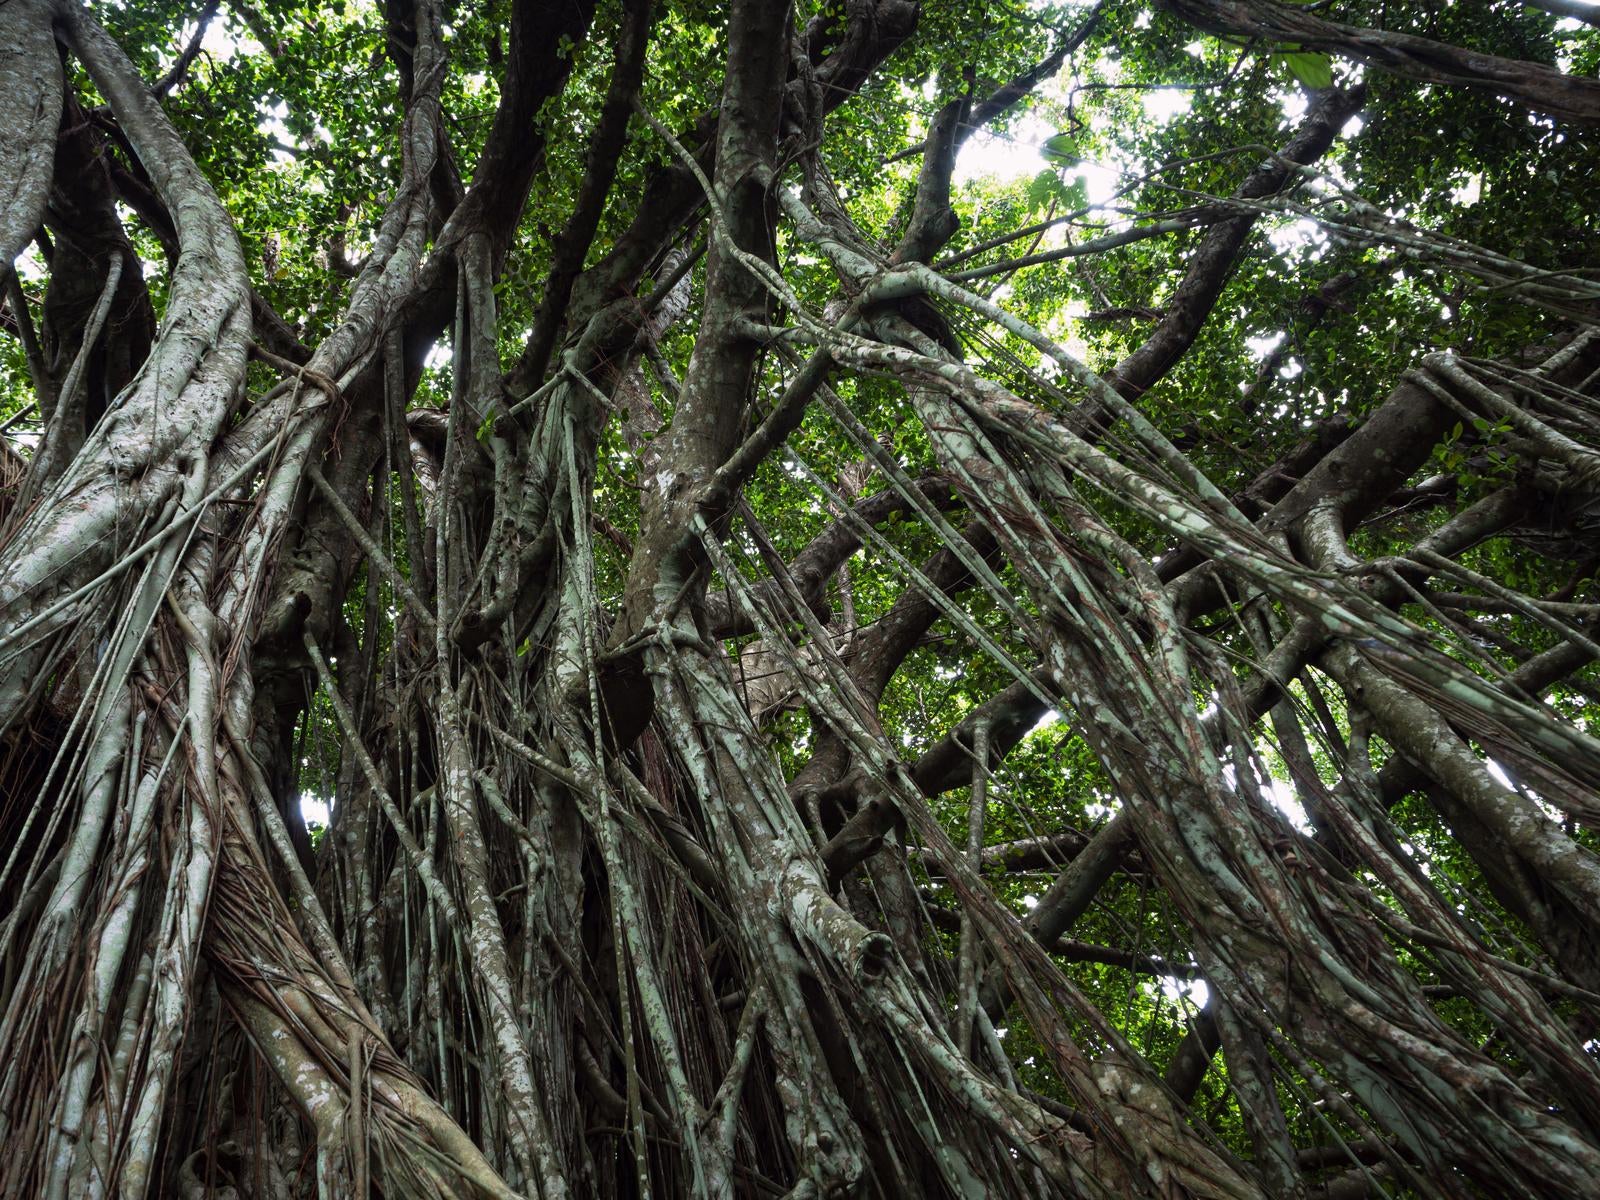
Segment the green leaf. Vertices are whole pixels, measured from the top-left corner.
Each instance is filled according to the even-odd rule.
[[[1331,59],[1327,54],[1298,51],[1282,55],[1283,63],[1293,77],[1306,87],[1316,89],[1330,88],[1333,83]]]
[[[1061,194],[1064,209],[1070,212],[1074,212],[1088,207],[1087,182],[1082,176],[1075,176],[1071,182],[1062,187]]]
[[[1047,168],[1040,171],[1029,183],[1027,194],[1030,210],[1037,211],[1046,208],[1051,201],[1061,196],[1063,188],[1060,178],[1055,170]]]
[[[1059,133],[1045,140],[1040,152],[1047,162],[1063,166],[1076,165],[1080,160],[1075,137],[1067,133]]]

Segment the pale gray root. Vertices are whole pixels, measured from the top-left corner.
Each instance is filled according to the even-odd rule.
[[[51,182],[57,129],[62,112],[62,75],[51,24],[56,6],[49,0],[11,0],[0,13],[0,179],[6,181],[0,185],[0,270],[8,270],[40,228]]]

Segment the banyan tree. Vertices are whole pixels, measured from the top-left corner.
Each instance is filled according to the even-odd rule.
[[[1600,1182],[1600,341],[1600,8],[1580,0],[1101,0],[735,0],[0,0],[0,1194],[10,1197],[1292,1197],[1592,1197]]]

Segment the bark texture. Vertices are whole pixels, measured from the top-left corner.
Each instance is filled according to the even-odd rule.
[[[0,434],[0,1195],[54,1197],[1070,1196],[1075,1197],[1590,1196],[1600,1175],[1599,742],[1573,714],[1594,699],[1600,368],[1593,261],[1557,270],[1396,217],[1329,166],[1369,99],[1361,82],[1317,89],[1271,149],[1227,154],[1216,197],[1038,249],[1058,218],[962,250],[957,155],[1104,36],[1115,6],[1087,7],[998,84],[978,65],[941,83],[895,214],[863,214],[833,181],[834,126],[904,90],[892,55],[920,51],[916,2],[857,0],[809,19],[786,0],[738,2],[716,26],[717,102],[696,116],[649,101],[676,9],[512,0],[503,39],[439,0],[385,3],[370,68],[394,80],[392,180],[354,262],[341,229],[325,253],[337,311],[297,325],[281,316],[177,109],[215,4],[153,87],[90,11],[69,0],[0,1],[0,265],[24,404]],[[1514,309],[1522,344],[1489,358],[1441,333],[1346,419],[1324,420],[1266,470],[1239,477],[1196,419],[1168,420],[1197,348],[1226,325],[1267,226],[1309,221],[1358,263],[1306,292],[1305,327],[1337,322],[1400,260]],[[1593,78],[1261,0],[1165,3],[1195,29],[1343,56],[1427,85],[1488,90],[1572,131],[1600,119]],[[1167,289],[1147,337],[1104,362],[1007,305],[1032,277],[1154,238],[1174,238]],[[1220,424],[1248,431],[1287,353],[1275,351],[1216,401]],[[1051,716],[1070,727],[1078,765],[1042,760],[1030,737]],[[1064,770],[1100,823],[1066,821],[1047,801]],[[1470,454],[1496,466],[1473,493],[1428,464]],[[496,105],[476,127],[449,111],[465,73]],[[1501,568],[1521,555],[1572,578],[1548,595]],[[1105,973],[1152,997],[1139,1025],[1105,1000]],[[316,759],[332,817],[314,838],[302,814]],[[592,113],[585,152],[572,161],[555,120]],[[934,680],[970,685],[970,703],[926,712]],[[276,56],[269,14],[241,5],[236,20]],[[918,657],[956,644],[967,657],[945,676]]]

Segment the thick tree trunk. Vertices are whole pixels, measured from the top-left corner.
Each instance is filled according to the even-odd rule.
[[[1081,244],[953,271],[932,265],[962,226],[952,184],[962,142],[1055,72],[1100,28],[1102,6],[986,99],[973,72],[934,111],[888,238],[864,232],[829,174],[827,123],[915,32],[915,3],[863,0],[800,27],[787,0],[731,6],[717,104],[680,133],[648,107],[656,43],[680,13],[513,2],[506,43],[489,34],[497,107],[475,129],[448,111],[473,29],[435,0],[386,4],[381,35],[398,87],[394,186],[349,277],[341,308],[308,347],[255,287],[236,224],[157,95],[111,36],[73,0],[0,2],[0,234],[9,318],[36,406],[29,440],[0,436],[0,1192],[8,1196],[1319,1196],[1588,1195],[1600,1170],[1600,982],[1591,955],[1600,935],[1600,742],[1543,697],[1589,697],[1595,608],[1573,592],[1534,596],[1479,547],[1541,514],[1591,561],[1600,365],[1592,283],[1421,229],[1328,185],[1311,206],[1302,189],[1365,100],[1361,87],[1323,89],[1282,144],[1210,207],[1106,237],[1120,245],[1202,224],[1153,333],[1102,372],[975,282],[1069,259]],[[1221,320],[1262,220],[1285,214],[1516,297],[1555,333],[1495,362],[1435,351],[1377,392],[1358,428],[1317,435],[1229,495],[1181,449],[1205,450],[1196,425],[1159,412],[1170,375]],[[1566,122],[1592,121],[1592,81],[1264,3],[1167,4],[1200,27],[1319,46],[1427,82],[1489,88]],[[512,295],[559,108],[582,89],[595,89],[595,127],[536,302]],[[1414,476],[1471,429],[1523,467],[1428,526],[1382,533],[1413,502],[1461,493]],[[1107,1001],[1087,966],[1209,991],[1190,1021]],[[1071,727],[1083,819],[1063,820],[1028,736],[1052,712]],[[958,642],[964,699],[928,723],[915,656]],[[14,264],[31,243],[50,248],[41,324]],[[132,209],[172,259],[159,289],[123,219]],[[432,350],[448,341],[451,378],[431,407],[417,401]],[[1050,824],[1018,833],[1009,792],[1034,785]],[[577,49],[616,22],[603,87]],[[299,808],[315,774],[332,823],[313,838]],[[1267,759],[1282,760],[1308,820],[1288,820]],[[909,687],[929,729],[889,719]],[[794,540],[795,493],[825,516]],[[1356,274],[1315,292],[1320,322]],[[1449,871],[1421,856],[1445,828]],[[240,9],[270,56],[268,16]]]

